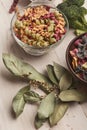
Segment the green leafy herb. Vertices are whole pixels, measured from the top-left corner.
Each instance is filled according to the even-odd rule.
[[[38,93],[37,95],[37,93],[33,91],[28,91],[30,92],[26,92],[24,95],[24,100],[27,102],[34,103],[40,101],[42,99],[39,95]]]
[[[50,82],[47,77],[38,72],[34,67],[29,64],[24,62],[13,55],[11,54],[6,54],[4,53],[2,58],[3,58],[4,63],[5,65],[13,74],[17,76],[24,77],[26,76],[28,79],[35,80],[42,82],[48,82],[46,83],[50,84]]]
[[[42,101],[39,107],[38,112],[38,118],[41,119],[45,119],[49,117],[53,112],[55,103],[55,96],[54,92],[52,92],[46,96]]]
[[[53,114],[50,116],[49,120],[50,126],[52,126],[56,125],[59,120],[63,117],[69,106],[69,104],[68,103],[64,103],[60,102],[61,103],[56,103],[55,106]]]
[[[56,78],[54,73],[54,69],[52,65],[47,65],[47,72],[50,79],[54,84],[58,85],[58,82]]]
[[[54,62],[54,72],[56,76],[56,77],[58,80],[58,82],[66,70],[65,68],[58,64]]]
[[[61,90],[65,90],[69,88],[72,84],[72,77],[70,73],[66,71],[62,77],[61,78],[59,82],[60,91]]]
[[[41,82],[42,84],[38,86],[42,86],[39,88],[41,88],[47,92],[49,93],[49,89],[54,87],[52,87],[52,84],[48,78],[42,74],[37,71],[34,67],[29,64],[24,62],[13,55],[11,54],[5,54],[5,52],[2,56],[3,61],[7,69],[16,76],[23,77],[27,79]]]
[[[27,87],[22,88],[13,99],[12,103],[12,107],[16,117],[17,117],[22,113],[26,102],[25,103],[24,96],[24,92],[25,94],[28,90],[29,92],[30,87],[29,89],[29,86],[25,86]]]
[[[24,62],[14,56],[10,54],[3,54],[3,61],[6,67],[15,75],[20,77],[24,77],[29,80],[29,85],[21,89],[20,90],[14,98],[13,97],[12,107],[16,117],[18,117],[23,111],[25,104],[25,103],[29,102],[30,103],[35,103],[39,102],[39,106],[36,117],[35,118],[35,122],[34,122],[36,129],[40,128],[43,124],[49,118],[50,127],[56,125],[59,120],[63,117],[69,106],[69,102],[74,101],[80,102],[87,101],[87,94],[85,90],[79,86],[79,90],[77,87],[79,84],[79,82],[75,81],[72,77],[70,73],[65,68],[58,64],[54,62],[53,66],[51,65],[47,65],[47,70],[49,78],[46,77],[40,73],[33,67],[27,63]],[[47,96],[42,99],[42,97],[37,93],[29,89],[32,87],[38,87],[39,88],[48,94]],[[84,64],[84,69],[86,69],[87,67],[86,67],[87,65]],[[56,88],[56,84],[58,87],[60,88]],[[60,90],[60,91],[57,90],[61,89]],[[55,94],[59,93],[58,94],[58,95]]]
[[[60,100],[64,102],[75,101],[80,102],[87,101],[87,93],[85,92],[83,92],[83,93],[77,90],[73,89],[69,90],[66,90],[61,92],[59,95]]]
[[[36,129],[39,129],[47,119],[42,120],[38,118],[38,115],[36,115],[34,123]]]

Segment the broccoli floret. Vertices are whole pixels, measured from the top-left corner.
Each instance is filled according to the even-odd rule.
[[[71,28],[75,29],[79,29],[84,30],[86,29],[84,24],[81,23],[81,22],[77,20],[72,20],[74,21],[70,20],[69,19],[69,24]]]
[[[67,17],[69,19],[73,19],[71,18],[76,19],[77,19],[79,11],[78,6],[74,5],[69,6],[67,2],[68,1],[66,1],[62,3],[57,6],[57,8],[61,10]]]
[[[76,29],[75,32],[76,35],[78,36],[82,34],[87,32],[87,30],[84,30]]]
[[[87,9],[84,7],[80,7],[79,9],[79,13],[82,15],[86,15],[87,13]]]
[[[66,16],[69,22],[70,27],[74,29],[78,29],[83,31],[87,31],[87,28],[86,30],[87,26],[87,22],[85,16],[87,13],[87,9],[85,7],[81,7],[84,3],[85,0],[63,0],[65,1],[57,6]]]
[[[80,7],[84,4],[85,0],[67,0],[67,3],[70,5],[78,5],[76,6]]]
[[[68,19],[73,19],[74,20],[78,18],[79,10],[78,6],[74,5],[70,5],[72,6],[67,7],[65,12],[65,16],[66,15]]]
[[[68,6],[64,8],[65,7],[63,7],[66,2],[65,1],[63,5],[62,3],[63,6],[60,5],[61,8],[60,8],[67,17],[69,21],[70,19],[71,23],[73,20],[77,20],[82,23],[86,25],[87,25],[87,24],[86,20],[84,16],[85,16],[87,10],[83,7],[79,7],[75,5]]]
[[[78,14],[79,18],[78,17],[79,21],[83,23],[83,24],[87,25],[87,21],[85,17],[85,16],[87,13],[87,9],[84,7],[80,7],[79,10],[79,16]],[[86,26],[86,27],[87,27],[87,26]]]
[[[59,9],[63,12],[65,12],[65,9],[66,11],[68,6],[67,2],[62,2],[64,3],[60,3],[57,7]]]

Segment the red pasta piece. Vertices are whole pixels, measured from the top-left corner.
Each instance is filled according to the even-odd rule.
[[[9,13],[13,13],[11,12],[15,11],[17,5],[19,1],[20,0],[13,0],[13,2],[9,10]]]

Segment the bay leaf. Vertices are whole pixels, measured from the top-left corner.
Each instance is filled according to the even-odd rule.
[[[69,89],[76,89],[79,85],[80,87],[81,82],[80,84],[79,80],[73,78],[72,83],[72,84]]]
[[[69,88],[72,84],[72,75],[68,72],[66,71],[62,76],[59,82],[59,83],[60,90],[65,90]]]
[[[4,63],[6,67],[10,72],[16,76],[25,78],[25,79],[38,81],[42,83],[44,83],[47,85],[39,85],[42,87],[39,87],[43,90],[46,90],[47,93],[49,93],[49,89],[54,88],[52,87],[53,85],[49,79],[44,75],[40,73],[31,65],[23,61],[11,54],[3,53],[2,58]]]
[[[27,102],[32,103],[36,103],[40,101],[42,99],[40,95],[33,91],[28,91],[30,92],[26,92],[24,95],[24,100]]]
[[[49,78],[54,84],[58,85],[58,82],[56,78],[54,73],[54,69],[52,65],[47,65],[47,71]]]
[[[36,129],[39,129],[47,119],[43,120],[39,119],[37,115],[36,115],[34,123]]]
[[[55,106],[54,111],[50,117],[49,118],[49,122],[51,127],[57,124],[59,120],[63,117],[67,110],[69,106],[69,104],[67,103],[59,102],[61,103],[56,103]]]
[[[27,86],[25,87],[20,90],[19,91],[13,99],[12,104],[12,108],[14,112],[16,117],[18,117],[23,111],[25,105],[24,94],[25,92],[29,91],[30,87],[29,89],[29,86]]]
[[[53,64],[54,68],[54,72],[56,76],[56,77],[58,80],[58,82],[64,73],[65,73],[66,69],[62,66],[54,62]]]
[[[42,101],[39,107],[37,114],[38,114],[38,118],[41,119],[45,119],[49,117],[53,112],[55,103],[55,94],[56,93],[52,92],[46,96]]]
[[[82,92],[78,90],[74,89],[70,89],[72,90],[68,90],[62,91],[59,95],[59,99],[64,102],[76,101],[79,102],[87,101],[87,93],[86,92]]]
[[[11,54],[9,54],[3,53],[2,58],[4,63],[8,70],[14,74],[15,75],[21,77],[25,77],[25,75],[28,79],[35,80],[42,82],[46,82],[51,85],[51,83],[47,77],[40,73],[31,65],[23,61]]]

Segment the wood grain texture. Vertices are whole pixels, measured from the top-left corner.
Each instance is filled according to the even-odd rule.
[[[23,113],[18,119],[14,119],[11,108],[12,99],[15,95],[19,89],[26,85],[26,83],[15,78],[11,75],[5,67],[2,61],[2,54],[3,52],[7,52],[12,53],[18,57],[23,59],[31,64],[39,71],[44,73],[45,68],[46,70],[46,66],[48,63],[52,64],[53,62],[54,61],[62,65],[68,67],[66,66],[65,53],[66,49],[71,39],[75,37],[74,33],[73,35],[73,30],[70,30],[67,36],[66,37],[58,47],[54,50],[50,52],[50,53],[40,57],[34,57],[27,54],[20,48],[19,47],[14,40],[11,35],[10,24],[13,14],[9,14],[8,11],[12,2],[12,0],[0,0],[0,130],[35,130],[34,125],[34,120],[37,110],[38,106],[26,105],[26,106]],[[61,120],[55,127],[51,128],[49,126],[47,123],[42,126],[39,130],[87,130],[87,117],[86,119],[87,113],[87,103],[82,104],[84,105],[74,104],[72,104],[69,109],[65,115]],[[22,7],[26,5],[26,1],[28,4],[28,0],[26,0],[23,2],[20,0],[20,4]],[[55,0],[54,2],[55,6],[56,4],[61,2],[62,1]],[[86,1],[85,5],[87,8],[87,0]]]

